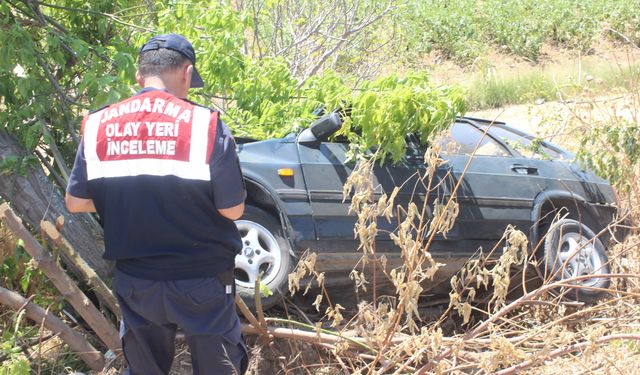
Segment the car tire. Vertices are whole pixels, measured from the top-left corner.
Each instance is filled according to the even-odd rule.
[[[255,311],[255,281],[259,273],[262,273],[261,280],[273,294],[267,297],[261,295],[263,308],[267,308],[277,303],[280,298],[282,291],[286,290],[288,278],[292,263],[292,259],[289,244],[283,234],[282,226],[274,217],[265,211],[254,206],[247,205],[242,217],[235,222],[242,239],[242,250],[236,257],[236,265],[234,271],[236,287],[236,293],[241,296],[249,308]]]
[[[547,275],[553,275],[555,280],[561,280],[579,276],[594,275],[606,275],[611,272],[605,247],[600,239],[596,236],[594,232],[585,225],[573,219],[563,219],[551,225],[544,240],[544,259]],[[587,288],[572,288],[564,295],[570,299],[588,303],[595,302],[603,296],[606,292],[592,288],[606,289],[610,283],[610,279],[606,277],[596,277],[573,282],[573,284]]]

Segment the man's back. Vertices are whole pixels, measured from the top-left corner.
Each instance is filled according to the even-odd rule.
[[[147,90],[131,98],[103,109],[88,116],[83,127],[88,185],[97,211],[103,220],[105,230],[106,258],[116,260],[118,269],[126,273],[149,279],[163,280],[213,276],[234,267],[232,261],[241,244],[234,223],[218,214],[211,179],[219,165],[223,150],[217,150],[216,143],[223,147],[230,147],[217,139],[228,136],[228,131],[219,121],[216,113],[160,90]]]

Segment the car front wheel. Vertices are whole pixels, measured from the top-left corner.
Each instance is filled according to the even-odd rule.
[[[569,298],[585,302],[593,302],[603,296],[604,291],[598,289],[606,289],[610,283],[610,279],[602,276],[611,273],[604,245],[600,239],[586,225],[571,219],[562,219],[551,226],[545,239],[544,248],[547,272],[554,276],[556,280],[561,280],[585,277],[569,282],[575,286],[565,295]],[[598,276],[590,278],[586,276]]]
[[[285,238],[280,223],[271,215],[265,211],[256,207],[247,205],[243,216],[235,222],[242,239],[242,251],[236,256],[234,273],[236,281],[236,290],[250,308],[255,309],[255,282],[260,274],[261,281],[273,294],[268,297],[262,297],[262,304],[265,309],[277,303],[281,291],[285,289],[292,261],[288,242]]]

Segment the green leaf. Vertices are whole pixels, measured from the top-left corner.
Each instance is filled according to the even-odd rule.
[[[273,295],[273,292],[269,289],[267,285],[261,281],[260,283],[260,287],[259,287],[261,295],[266,298],[267,297],[269,297]]]
[[[25,273],[22,278],[21,276],[20,283],[21,289],[23,293],[27,293],[29,287],[31,276],[31,272],[25,272]]]
[[[29,363],[27,359],[23,357],[24,358],[13,358],[3,363],[0,367],[0,374],[23,375],[30,375],[31,371]]]

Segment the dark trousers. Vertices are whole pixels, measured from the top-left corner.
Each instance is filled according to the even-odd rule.
[[[246,370],[248,359],[235,306],[233,293],[228,293],[224,285],[215,277],[168,281],[160,281],[139,279],[118,271],[115,276],[114,287],[122,313],[121,336],[124,354],[129,366],[129,375],[151,375],[168,374],[175,354],[175,337],[177,328],[182,328],[190,349],[194,374],[243,374]]]

